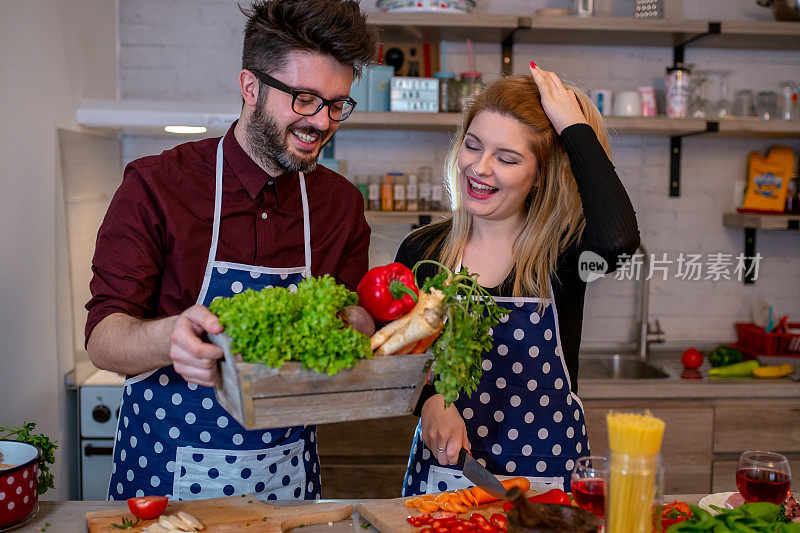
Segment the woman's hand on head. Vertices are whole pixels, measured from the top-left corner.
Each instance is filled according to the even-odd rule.
[[[565,88],[561,80],[555,73],[543,70],[532,61],[530,67],[531,74],[539,89],[541,97],[542,107],[559,135],[566,128],[574,124],[587,122],[574,92],[570,89]]]
[[[435,394],[424,403],[421,413],[421,421],[422,439],[441,465],[457,464],[461,448],[470,449],[465,423],[454,403],[445,408],[443,395]]]

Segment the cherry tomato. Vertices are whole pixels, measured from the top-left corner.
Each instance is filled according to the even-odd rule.
[[[703,361],[703,356],[701,352],[694,348],[690,348],[683,352],[681,359],[683,366],[687,369],[697,369],[702,365]]]
[[[474,524],[479,526],[483,524],[488,524],[488,519],[487,521],[486,517],[479,513],[473,513],[470,517],[469,521]]]
[[[507,517],[503,514],[497,513],[493,513],[489,519],[491,524],[502,531],[506,531],[507,525]]]
[[[434,531],[432,528],[428,527],[423,527],[425,528],[421,529],[419,533],[434,533]]]
[[[147,520],[156,518],[162,514],[166,508],[168,503],[168,498],[164,496],[144,496],[142,497],[135,497],[127,499],[128,506],[132,514],[137,518]]]
[[[421,514],[416,517],[417,519],[421,524],[426,525],[430,524],[431,519],[431,515],[428,513],[423,513],[425,514]]]
[[[450,528],[446,526],[441,526],[433,529],[434,533],[450,533]]]
[[[513,508],[513,504],[510,502],[507,501],[503,503],[503,512],[507,514],[510,509]]]

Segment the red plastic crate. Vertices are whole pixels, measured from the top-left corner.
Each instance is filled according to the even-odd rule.
[[[751,323],[735,323],[738,340],[734,347],[745,353],[755,356],[789,356],[800,357],[800,333],[785,333],[773,332],[767,333],[764,328]],[[787,329],[800,329],[800,323],[787,323]]]

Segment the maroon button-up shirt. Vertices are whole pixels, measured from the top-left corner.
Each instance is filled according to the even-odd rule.
[[[108,315],[120,312],[136,317],[153,318],[175,315],[195,304],[201,288],[211,243],[215,186],[215,156],[219,138],[182,144],[157,156],[144,157],[129,163],[98,234],[90,285],[92,298],[87,304],[86,341],[99,322]],[[272,178],[249,157],[236,140],[231,126],[223,141],[224,154],[222,212],[217,260],[271,267],[297,267],[304,265],[303,215],[298,175],[294,172]],[[367,269],[370,229],[365,219],[363,198],[358,190],[341,175],[319,165],[313,172],[305,175],[310,217],[312,275],[330,274],[353,291]]]

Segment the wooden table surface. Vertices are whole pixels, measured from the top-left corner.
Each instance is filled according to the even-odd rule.
[[[86,533],[85,514],[89,512],[116,508],[125,506],[124,502],[112,501],[39,501],[39,512],[29,521],[15,528],[0,531],[17,533],[26,532],[38,532],[47,531],[51,533]],[[347,532],[369,532],[376,533],[377,529],[370,527],[362,528],[363,519],[354,512],[350,519],[335,523],[331,526],[326,525],[306,526],[302,528],[303,533],[326,532],[330,533]],[[701,494],[685,494],[683,495],[671,495],[665,496],[665,501],[671,501],[675,499],[695,504],[705,495]],[[340,500],[354,505],[369,500]],[[290,505],[296,502],[280,501],[279,505]]]

